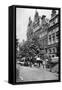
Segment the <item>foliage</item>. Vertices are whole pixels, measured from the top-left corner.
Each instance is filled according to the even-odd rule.
[[[40,55],[41,53],[40,52],[42,48],[41,47],[38,40],[39,40],[37,36],[36,36],[32,38],[32,41],[27,41],[23,44],[24,45],[18,48],[20,48],[19,57],[20,57],[23,58],[21,57],[32,58],[30,57],[34,58],[36,55]]]

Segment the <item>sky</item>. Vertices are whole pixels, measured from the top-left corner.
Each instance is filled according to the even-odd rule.
[[[36,9],[22,8],[16,8],[16,35],[19,40],[19,42],[23,42],[22,41],[27,39],[26,32],[27,34],[27,27],[29,19],[30,16],[32,20],[33,21]],[[46,18],[50,19],[51,17],[51,10],[41,9],[37,9],[38,12],[40,16],[45,15],[46,15]]]

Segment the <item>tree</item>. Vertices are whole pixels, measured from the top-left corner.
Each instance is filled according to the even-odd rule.
[[[40,43],[39,45],[39,40],[37,36],[36,36],[32,38],[32,41],[25,41],[25,43],[20,47],[20,51],[19,55],[22,59],[22,57],[28,58],[32,58],[34,61],[34,57],[37,55],[40,55],[41,53],[41,48],[42,50]],[[20,60],[21,60],[21,59],[20,58]]]

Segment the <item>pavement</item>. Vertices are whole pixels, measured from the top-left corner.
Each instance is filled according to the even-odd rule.
[[[16,66],[19,70],[19,78],[20,78],[19,82],[21,82],[25,81],[23,82],[28,81],[38,81],[51,80],[58,80],[58,75],[56,73],[48,72],[50,71],[45,68],[43,69],[42,65],[40,68],[37,68],[33,66],[34,67],[30,67],[17,65]]]

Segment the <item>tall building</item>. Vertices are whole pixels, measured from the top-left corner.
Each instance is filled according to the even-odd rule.
[[[47,37],[47,33],[49,25],[49,23],[48,23],[45,15],[44,14],[41,18],[42,23],[41,24],[41,33],[39,35],[39,41],[41,45],[41,46],[46,52],[47,54],[47,44],[48,46]]]
[[[27,40],[30,40],[28,41],[32,40],[33,32],[32,26],[33,24],[30,16],[29,19],[27,31]]]
[[[47,37],[47,33],[49,25],[49,22],[47,21],[49,21],[46,17],[45,15],[39,16],[38,11],[37,13],[37,9],[34,16],[34,21],[31,21],[31,19],[29,19],[28,28],[27,32],[27,36],[28,40],[32,40],[33,37],[37,36],[38,38],[39,43],[41,46],[41,48],[47,52],[47,48],[48,42]]]
[[[59,15],[56,10],[52,10],[51,18],[49,22],[50,24],[49,28],[48,29],[48,55],[52,56],[50,57],[55,57],[57,52],[59,51],[57,51],[59,40]]]

